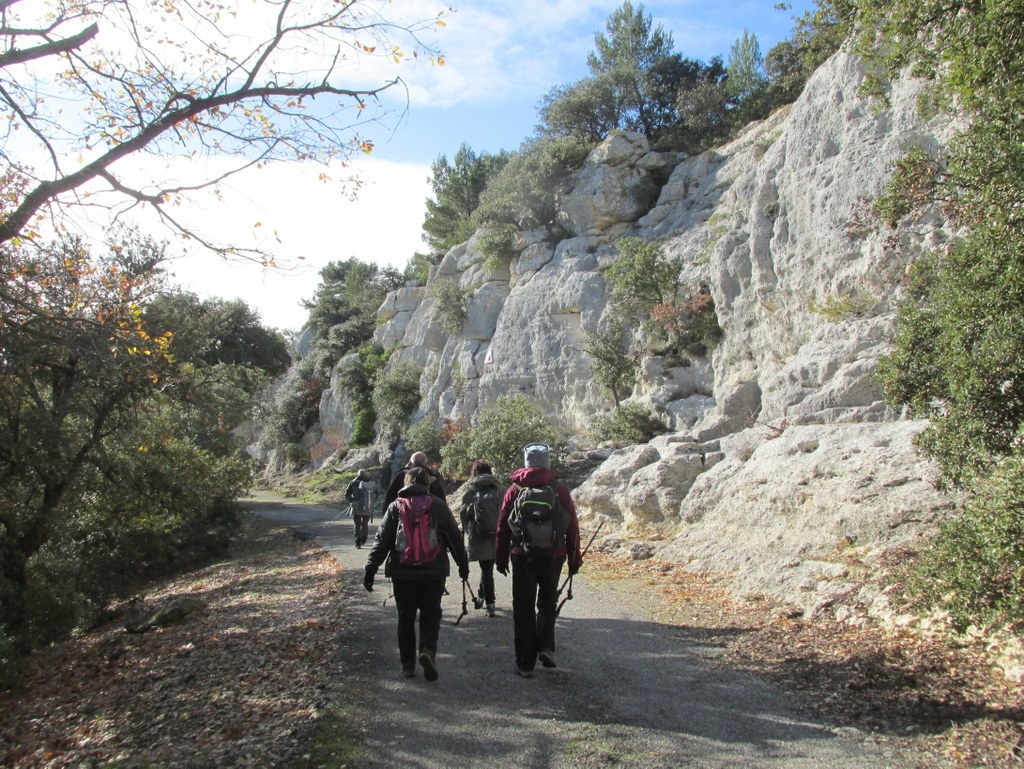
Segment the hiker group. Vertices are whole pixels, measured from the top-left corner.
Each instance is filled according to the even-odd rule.
[[[398,617],[398,642],[402,675],[414,678],[418,661],[425,679],[433,682],[438,676],[436,656],[445,584],[454,560],[464,590],[469,587],[470,561],[478,562],[481,577],[472,597],[476,608],[485,608],[489,617],[496,616],[494,571],[507,576],[511,567],[515,662],[514,672],[530,679],[538,660],[545,667],[556,667],[555,622],[558,610],[558,580],[567,561],[570,577],[578,572],[583,562],[576,509],[566,484],[556,481],[551,468],[550,446],[534,442],[524,447],[524,466],[512,473],[507,488],[484,459],[475,461],[458,504],[458,520],[447,503],[440,478],[427,467],[428,459],[421,451],[413,454],[405,468],[392,481],[385,495],[383,516],[365,564],[363,585],[370,592],[381,564],[385,564],[385,576],[390,578]],[[356,534],[356,544],[360,548],[367,536]],[[467,605],[463,591],[463,614]]]

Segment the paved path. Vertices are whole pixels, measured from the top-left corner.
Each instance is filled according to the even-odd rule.
[[[455,579],[449,581],[438,651],[439,681],[400,677],[394,606],[381,570],[373,594],[360,586],[367,551],[354,548],[351,521],[329,507],[256,499],[248,503],[261,515],[315,536],[344,568],[344,594],[351,613],[338,666],[343,687],[334,693],[363,721],[365,754],[351,769],[518,769],[582,769],[592,767],[792,769],[908,769],[917,765],[913,758],[894,754],[892,745],[852,729],[836,730],[795,715],[784,693],[755,678],[722,670],[706,662],[717,653],[693,629],[650,621],[622,592],[586,584],[586,564],[575,582],[575,599],[565,605],[557,625],[558,669],[539,669],[529,681],[513,674],[510,580],[496,575],[499,613],[494,619],[473,608],[457,627],[452,624],[461,610],[461,591]],[[478,569],[472,566],[471,584],[476,584]]]

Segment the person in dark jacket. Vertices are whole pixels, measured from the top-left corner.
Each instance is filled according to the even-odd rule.
[[[364,468],[359,470],[357,475],[345,490],[345,498],[350,502],[353,519],[354,540],[357,549],[366,543],[368,537],[369,523],[372,516],[372,510],[373,498],[376,494],[377,486],[376,482],[372,480],[368,471]]]
[[[418,651],[418,660],[428,681],[437,680],[436,653],[442,613],[441,603],[450,569],[448,551],[456,562],[460,578],[468,580],[469,566],[458,525],[445,501],[430,494],[428,490],[429,476],[425,467],[414,467],[405,473],[405,485],[398,491],[398,497],[385,512],[366,562],[363,585],[371,592],[378,567],[386,560],[385,575],[391,579],[398,616],[398,642],[403,676],[414,677]],[[403,564],[396,549],[401,515],[401,499],[424,496],[431,500],[429,514],[443,545],[434,561],[421,565]],[[417,613],[419,617],[419,643],[417,648],[416,629]]]
[[[563,565],[569,560],[569,574],[576,574],[583,562],[580,550],[579,524],[574,503],[566,485],[555,481],[550,465],[550,447],[540,442],[524,446],[524,467],[513,472],[510,477],[512,484],[505,494],[499,514],[496,548],[496,568],[503,575],[507,575],[510,561],[512,566],[515,673],[527,678],[532,677],[537,659],[546,667],[558,667],[555,658],[555,627],[558,583]],[[544,556],[528,555],[520,543],[514,542],[508,520],[515,501],[523,487],[539,487],[552,486],[568,519],[564,537],[553,554]]]
[[[459,507],[459,514],[462,530],[468,539],[468,556],[470,561],[475,561],[479,563],[481,573],[477,596],[474,600],[477,609],[486,604],[487,615],[491,617],[495,617],[495,600],[494,569],[496,550],[496,537],[495,530],[481,531],[474,514],[474,504],[481,495],[488,493],[495,495],[497,500],[494,510],[498,512],[500,503],[504,498],[505,486],[493,475],[491,465],[483,460],[476,460],[471,467],[471,474],[462,496]]]
[[[440,474],[428,467],[428,456],[422,452],[414,452],[410,457],[406,465],[391,481],[386,492],[382,510],[386,510],[397,497],[399,491],[405,484],[405,474],[414,467],[420,467],[427,470],[429,477],[428,488],[430,493],[444,500],[446,495]]]

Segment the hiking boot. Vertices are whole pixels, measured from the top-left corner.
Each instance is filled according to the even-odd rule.
[[[410,678],[415,677],[415,664],[411,664],[407,665],[402,665],[402,676],[406,678]]]
[[[523,678],[528,678],[528,679],[533,677],[533,671],[524,669],[518,666],[518,664],[514,666],[514,672],[519,676]]]
[[[542,650],[537,654],[544,668],[556,668],[557,664],[555,660],[553,651],[549,650]]]
[[[473,597],[473,604],[475,609],[480,609],[484,607],[485,601],[482,597]]]
[[[419,656],[419,664],[423,667],[424,677],[427,681],[433,681],[437,680],[438,676],[434,658],[434,653],[428,650],[423,650]]]
[[[495,608],[495,602],[491,602],[487,604],[486,613],[488,617],[496,617]]]

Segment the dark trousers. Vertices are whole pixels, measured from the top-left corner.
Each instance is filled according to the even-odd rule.
[[[392,579],[393,592],[398,613],[398,642],[401,661],[404,668],[415,664],[418,652],[427,651],[436,653],[442,614],[441,603],[444,590],[444,579]],[[419,645],[416,639],[416,626],[417,612],[419,616]]]
[[[355,544],[360,547],[366,543],[368,536],[369,514],[364,515],[360,514],[353,514]]]
[[[517,666],[523,670],[534,670],[539,650],[555,651],[554,631],[555,627],[558,582],[565,557],[533,557],[518,554],[511,556],[513,601],[514,641]]]
[[[478,592],[478,596],[490,604],[495,602],[495,592],[494,571],[495,559],[478,561],[481,572]]]

